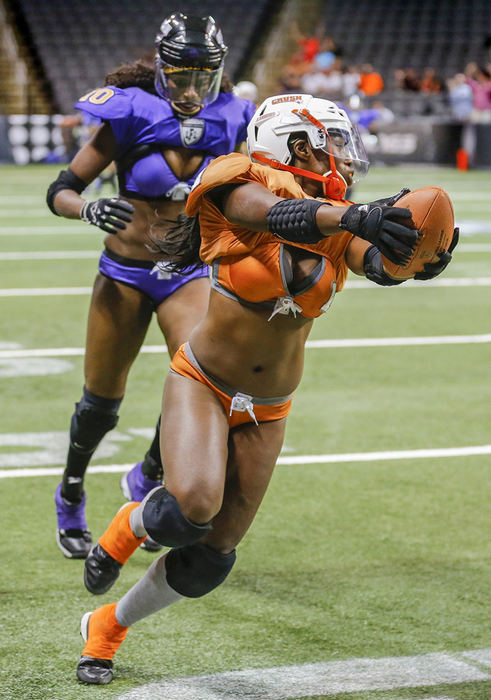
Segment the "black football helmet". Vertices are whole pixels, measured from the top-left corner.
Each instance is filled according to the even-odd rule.
[[[183,114],[193,115],[205,105],[214,101],[218,94],[222,77],[224,60],[228,50],[223,40],[222,32],[211,16],[201,17],[175,13],[163,20],[155,41],[157,51],[156,56],[156,70],[155,85],[157,92],[161,97],[170,101],[175,109]]]

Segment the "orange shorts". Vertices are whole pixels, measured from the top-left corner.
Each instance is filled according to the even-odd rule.
[[[191,379],[198,381],[207,386],[216,394],[223,406],[228,417],[229,426],[232,428],[239,425],[251,422],[255,423],[278,420],[287,416],[291,408],[293,393],[287,396],[281,397],[265,398],[255,397],[239,392],[215,379],[208,376],[199,365],[188,342],[180,347],[173,357],[170,367],[170,371]]]

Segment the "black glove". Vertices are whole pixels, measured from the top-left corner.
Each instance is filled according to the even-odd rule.
[[[363,267],[365,275],[368,279],[382,286],[392,286],[401,284],[404,280],[397,280],[390,277],[384,270],[381,254],[376,246],[372,245],[365,252],[363,260]]]
[[[134,209],[132,204],[118,197],[103,198],[93,202],[85,202],[80,213],[80,219],[90,224],[97,226],[107,233],[113,234],[117,234],[118,229],[126,229],[126,222],[131,222]]]
[[[452,240],[449,247],[448,251],[441,252],[438,256],[438,261],[433,263],[425,263],[423,271],[419,272],[414,275],[414,279],[419,280],[428,280],[433,278],[440,274],[448,265],[452,258],[451,254],[458,243],[459,237],[459,228],[455,228]]]
[[[392,196],[372,201],[372,204],[376,204],[389,206],[393,206],[398,200],[411,191],[408,187],[404,187],[396,194]]]
[[[411,219],[411,211],[407,208],[392,207],[376,203],[368,203],[360,205],[355,204],[348,207],[340,220],[339,228],[349,231],[359,237],[377,246],[381,253],[395,264],[404,265],[409,261],[419,236],[419,231],[395,222],[393,219]]]

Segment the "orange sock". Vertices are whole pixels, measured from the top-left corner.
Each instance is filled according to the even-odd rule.
[[[132,531],[130,525],[129,520],[131,512],[141,504],[132,502],[122,507],[115,516],[106,530],[98,541],[102,548],[112,556],[115,560],[124,565],[145,538],[137,538]]]
[[[88,625],[88,638],[81,655],[101,659],[112,660],[116,652],[126,636],[129,627],[124,627],[118,623],[115,615],[116,603],[105,605],[99,608],[91,614]]]

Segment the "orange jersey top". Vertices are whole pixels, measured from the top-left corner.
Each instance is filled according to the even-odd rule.
[[[343,288],[348,269],[345,260],[345,252],[353,237],[351,233],[343,232],[325,238],[314,244],[304,244],[284,242],[269,232],[254,232],[229,222],[205,194],[216,187],[225,184],[254,182],[262,185],[279,197],[304,199],[309,197],[296,182],[293,174],[253,163],[243,154],[233,153],[213,160],[203,172],[200,180],[194,186],[187,201],[186,212],[190,217],[199,213],[201,239],[200,258],[212,266],[213,286],[218,291],[247,305],[255,305],[273,309],[273,314],[300,313],[307,318],[315,318],[328,309],[334,298],[335,293]],[[295,287],[288,248],[294,247],[311,251],[321,258],[312,272],[300,285]],[[332,206],[344,206],[350,203],[344,200],[324,200]]]

